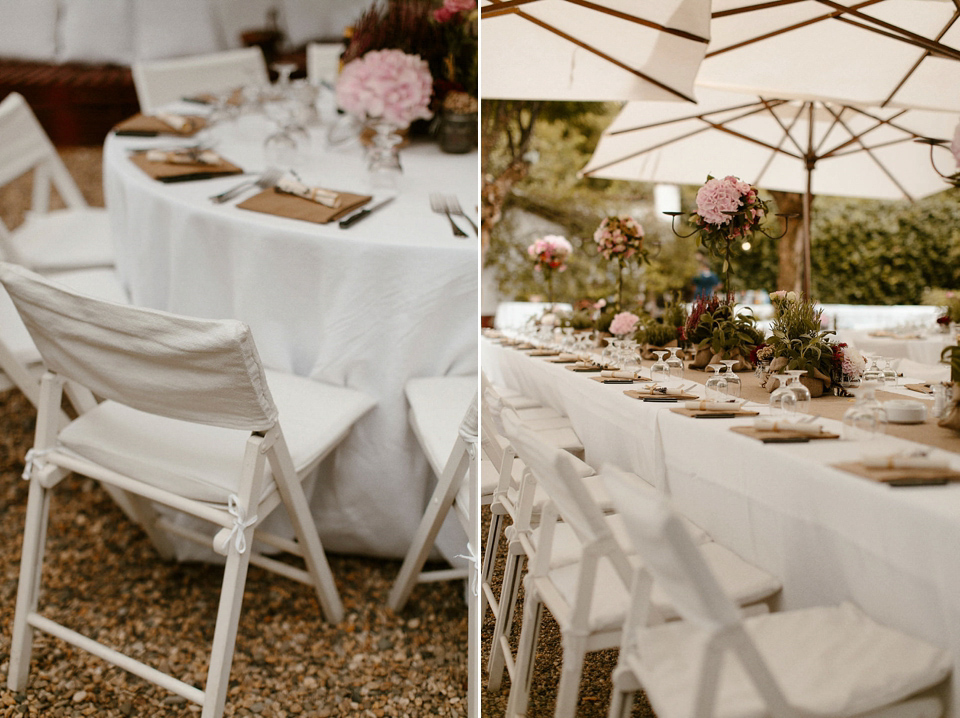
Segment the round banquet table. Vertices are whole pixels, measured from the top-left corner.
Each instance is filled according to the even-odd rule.
[[[441,153],[435,142],[415,141],[401,152],[404,173],[398,196],[392,203],[345,230],[335,222],[322,225],[236,208],[241,199],[216,206],[207,198],[240,182],[237,176],[169,184],[154,181],[128,159],[130,149],[176,144],[177,139],[109,136],[104,146],[104,187],[116,245],[118,270],[135,304],[198,317],[240,319],[250,326],[266,366],[366,392],[379,402],[324,464],[312,486],[311,506],[324,546],[330,551],[402,558],[421,518],[434,478],[408,424],[404,385],[412,377],[477,374],[478,239],[461,217],[468,239],[454,238],[446,217],[431,212],[429,196],[433,191],[454,194],[473,218],[478,194],[477,154],[453,155]],[[375,196],[371,205],[386,195],[368,190],[362,149],[358,143],[331,148],[317,129],[310,149],[292,167],[306,184]],[[262,115],[246,116],[209,129],[220,154],[249,173],[265,169],[262,141],[270,126]]]

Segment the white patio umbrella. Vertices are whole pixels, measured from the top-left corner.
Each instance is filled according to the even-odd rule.
[[[693,84],[709,38],[711,0],[481,0],[481,94],[483,98],[611,101],[648,99],[661,101],[678,100],[693,101]]]
[[[879,107],[896,106],[960,111],[960,2],[940,0],[713,0],[710,44],[697,81],[701,85],[742,92],[822,100]]]
[[[885,199],[917,199],[947,188],[930,164],[928,147],[914,141],[921,137],[951,137],[957,117],[952,113],[894,108],[862,108],[819,101],[775,99],[698,87],[699,103],[694,107],[673,103],[629,102],[605,132],[587,166],[581,172],[582,176],[683,184],[703,184],[708,174],[719,176],[734,175],[761,188],[804,193],[804,291],[809,293],[810,271],[809,223],[811,198],[814,194]]]

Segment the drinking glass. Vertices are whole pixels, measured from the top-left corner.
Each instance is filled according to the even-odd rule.
[[[893,361],[888,358],[880,357],[879,361],[883,364],[881,371],[883,375],[883,383],[895,386],[898,384],[898,379],[896,370],[893,365]]]
[[[772,415],[790,416],[795,413],[797,401],[796,395],[789,386],[787,382],[793,378],[780,376],[780,385],[770,394],[769,403],[770,410]]]
[[[862,376],[862,381],[865,382],[883,382],[883,373],[877,363],[879,357],[875,355],[864,356],[870,361]]]
[[[622,357],[621,366],[623,370],[638,373],[641,368],[641,361],[637,349],[638,344],[634,339],[623,339],[621,347]]]
[[[790,376],[791,380],[788,384],[788,388],[794,393],[796,400],[794,411],[798,413],[802,413],[806,414],[810,412],[810,406],[812,399],[809,389],[801,382],[800,377],[805,373],[805,370],[787,370],[786,373]]]
[[[671,355],[665,360],[670,370],[670,376],[674,379],[677,384],[681,384],[683,380],[684,363],[682,358],[678,355],[679,347],[668,347]]]
[[[842,418],[843,424],[840,436],[846,440],[870,440],[885,432],[887,420],[886,413],[882,403],[876,399],[875,392],[878,385],[876,381],[862,382],[856,393],[856,400],[854,406],[847,410]]]
[[[737,376],[733,369],[738,360],[727,360],[721,360],[721,363],[726,366],[726,372],[723,374],[727,382],[726,393],[730,396],[738,398],[741,396],[742,388],[741,378]]]
[[[653,352],[658,357],[650,368],[650,378],[656,384],[661,384],[666,385],[671,381],[670,366],[665,362],[664,358],[668,352],[664,350],[658,350]]]
[[[610,366],[614,363],[617,351],[617,343],[619,340],[615,337],[610,338],[604,338],[606,345],[602,350],[600,360],[601,365],[604,367]]]
[[[725,400],[728,396],[726,392],[727,388],[727,380],[720,372],[724,365],[719,364],[709,364],[708,368],[714,370],[715,374],[708,378],[705,384],[705,396],[707,400]]]

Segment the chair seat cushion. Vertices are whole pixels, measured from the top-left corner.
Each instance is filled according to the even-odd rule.
[[[225,504],[229,495],[237,490],[248,432],[186,422],[145,413],[112,401],[106,401],[71,422],[60,434],[60,444],[75,453],[114,471],[197,500]],[[338,444],[356,421],[375,405],[375,400],[358,391],[329,385],[289,374],[266,370],[266,378],[279,412],[279,420],[297,472],[309,468]],[[265,493],[273,489],[272,474],[268,471]]]
[[[781,584],[775,577],[745,561],[728,549],[712,541],[698,546],[708,565],[719,581],[721,588],[737,604],[743,606],[755,603],[773,595],[780,590]],[[629,592],[608,560],[604,558],[599,561],[589,620],[589,629],[595,632],[613,630],[622,627],[629,598]],[[551,570],[548,574],[548,580],[568,605],[572,602],[578,583],[579,563],[571,563]],[[652,604],[665,620],[672,621],[679,617],[665,594],[654,584],[651,596]],[[637,554],[628,557],[635,568],[643,563]],[[553,614],[562,620],[554,606],[547,605]]]
[[[882,706],[895,703],[941,682],[950,672],[950,661],[944,650],[876,623],[848,602],[839,606],[823,607],[760,615],[745,620],[745,626],[789,702],[806,714],[838,718],[870,714]],[[690,716],[700,662],[706,639],[705,632],[684,621],[642,630],[640,654],[630,654],[630,666],[636,671],[659,718]],[[718,708],[715,714],[718,718],[757,718],[768,715],[752,683],[737,660],[729,658],[723,662]],[[883,715],[920,716],[941,715],[930,711],[930,701],[918,701],[915,706],[903,705],[903,710]]]
[[[465,377],[439,377],[415,378],[408,381],[404,389],[410,406],[410,422],[435,474],[440,477],[456,441],[461,423],[470,404],[477,392],[477,376]]]
[[[44,214],[28,213],[24,222],[11,233],[12,260],[38,272],[48,272],[64,269],[106,267],[113,266],[115,256],[111,236],[109,219],[106,210],[101,208],[58,209]]]

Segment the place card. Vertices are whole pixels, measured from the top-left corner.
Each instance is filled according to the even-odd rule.
[[[834,467],[870,480],[896,487],[928,486],[943,485],[953,482],[960,482],[960,472],[944,467],[888,468],[870,467],[861,462],[845,462],[833,464]]]
[[[361,207],[373,198],[369,195],[361,195],[338,191],[342,202],[338,207],[332,208],[296,195],[280,192],[273,188],[269,188],[236,205],[238,208],[268,214],[322,224],[337,220]]]

